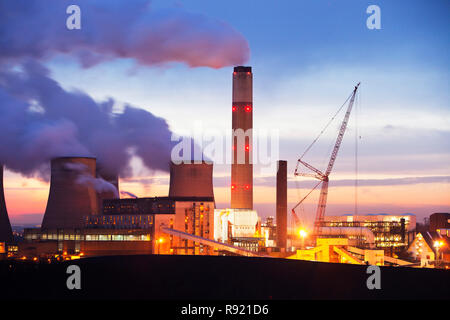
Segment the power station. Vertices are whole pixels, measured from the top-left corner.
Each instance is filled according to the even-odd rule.
[[[403,216],[375,217],[357,216],[324,218],[329,177],[338,153],[355,99],[358,85],[353,90],[327,170],[323,173],[301,159],[297,161],[313,172],[300,172],[298,163],[294,176],[316,177],[322,185],[314,233],[310,237],[316,243],[309,243],[297,238],[297,231],[300,238],[305,238],[305,231],[297,229],[301,225],[295,211],[312,191],[291,210],[297,225],[289,229],[287,212],[288,198],[287,160],[278,160],[276,174],[276,226],[272,217],[268,217],[264,225],[253,205],[253,77],[252,68],[248,66],[236,66],[232,75],[232,161],[231,165],[230,206],[216,207],[213,184],[213,164],[205,161],[195,161],[191,163],[166,163],[170,174],[168,196],[119,199],[119,177],[92,157],[59,157],[51,160],[50,192],[41,228],[26,228],[24,232],[25,241],[18,244],[18,250],[23,257],[47,257],[62,256],[65,260],[69,257],[140,254],[266,256],[332,262],[405,264],[399,260],[384,255],[383,247],[388,246],[393,248],[408,245],[408,236],[415,224],[415,219]],[[0,246],[13,241],[12,232],[6,209],[3,188],[3,167],[0,172]]]
[[[253,209],[253,135],[252,131],[253,127],[253,92],[252,94],[253,77],[251,67],[238,66],[234,68],[233,76],[232,111],[232,129],[233,134],[232,147],[233,153],[231,171],[231,209]]]

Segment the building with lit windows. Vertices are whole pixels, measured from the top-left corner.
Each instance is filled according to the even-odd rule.
[[[435,253],[433,247],[433,243],[432,238],[429,232],[425,232],[425,238],[419,231],[413,241],[408,248],[407,252],[411,254],[412,258],[417,261],[420,261],[420,265],[423,267],[430,267],[435,260]]]
[[[214,213],[215,217],[214,222],[214,239],[217,241],[229,244],[252,251],[258,251],[260,246],[264,246],[264,238],[261,234],[261,225],[259,216],[255,210],[239,209],[216,209]]]
[[[63,228],[59,229],[39,228],[24,229],[24,241],[19,244],[19,255],[27,257],[45,257],[57,255],[70,256],[124,255],[129,254],[151,254],[156,252],[157,245],[155,241],[155,215],[161,214],[174,216],[175,210],[175,201],[165,198],[117,199],[104,200],[103,213],[86,216],[84,228]]]
[[[265,222],[261,226],[261,235],[264,239],[264,246],[267,247],[276,247],[277,231],[277,227],[274,223],[274,217],[270,216],[271,217],[267,217]]]
[[[385,249],[386,254],[397,252],[407,247],[413,237],[416,226],[416,216],[412,214],[399,214],[395,215],[385,214],[369,214],[365,215],[353,215],[331,216],[326,216],[322,224],[323,227],[364,227],[370,229],[374,235],[375,248]],[[351,240],[355,240],[359,246],[364,246],[364,239],[357,236],[357,235],[349,238]]]
[[[89,229],[25,229],[24,236],[24,241],[19,243],[19,256],[29,258],[33,257],[46,258],[56,255],[68,257],[115,255],[140,254],[149,254],[153,253],[153,242],[152,229],[143,229],[139,230],[135,229]]]
[[[450,261],[449,238],[446,232],[442,232],[434,231],[436,232],[427,231],[422,233],[417,233],[414,239],[407,249],[407,251],[415,261],[418,261],[422,267],[450,267]]]
[[[20,244],[18,255],[28,257],[43,257],[54,255],[76,256],[80,254],[84,256],[135,254],[173,254],[210,255],[214,254],[214,249],[194,241],[180,238],[165,233],[163,229],[168,228],[177,230],[208,239],[214,239],[214,199],[206,197],[156,197],[152,198],[118,199],[104,200],[103,214],[99,215],[95,214],[85,217],[85,228],[43,229],[25,229],[24,234],[25,241]]]
[[[155,237],[157,246],[154,252],[164,254],[193,255],[212,255],[216,254],[213,248],[189,239],[185,239],[170,235],[164,232],[164,228],[172,229],[203,238],[213,240],[214,238],[214,211],[215,205],[213,197],[176,197],[169,197],[175,204],[175,210],[174,214],[159,214],[155,215]]]
[[[429,220],[429,231],[433,232],[439,229],[450,229],[450,213],[434,213],[430,215]]]

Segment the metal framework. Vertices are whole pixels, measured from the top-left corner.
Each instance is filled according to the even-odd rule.
[[[304,156],[318,139],[336,116],[348,100],[348,98],[326,126],[298,160],[294,175],[297,176],[303,176],[310,177],[320,180],[313,188],[292,210],[293,215],[298,221],[298,218],[295,213],[295,209],[322,183],[321,191],[317,208],[314,225],[313,238],[320,234],[321,223],[324,219],[325,212],[328,193],[329,177],[335,162],[345,133],[356,95],[360,83],[358,83],[350,96],[350,101],[344,118],[339,131],[326,171],[323,172],[302,160]],[[300,164],[314,173],[304,173],[299,171],[299,166]]]

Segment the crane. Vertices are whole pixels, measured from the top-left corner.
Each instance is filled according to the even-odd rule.
[[[332,171],[335,162],[344,136],[355,99],[356,93],[360,84],[359,82],[354,88],[353,92],[347,99],[338,111],[332,118],[325,128],[320,132],[319,136],[315,139],[298,160],[294,175],[295,176],[302,176],[311,177],[319,180],[306,196],[304,197],[293,207],[292,212],[294,218],[296,222],[299,220],[294,210],[320,185],[322,185],[314,224],[313,238],[320,234],[321,224],[324,219],[325,212],[328,193],[329,176]],[[343,120],[326,170],[323,172],[309,164],[302,159],[337,115],[347,102],[350,99],[345,116]],[[313,172],[299,172],[299,166],[302,165]]]

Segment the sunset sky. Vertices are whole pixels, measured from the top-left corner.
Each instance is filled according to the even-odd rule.
[[[434,212],[450,212],[450,147],[449,44],[448,40],[450,3],[446,1],[339,1],[335,0],[265,1],[152,1],[152,8],[172,7],[200,14],[225,22],[242,34],[249,44],[250,58],[245,64],[253,67],[254,91],[254,127],[278,131],[280,139],[279,158],[288,161],[289,191],[288,195],[289,209],[307,193],[312,181],[293,177],[296,161],[348,96],[357,82],[361,82],[358,104],[353,112],[336,165],[331,176],[327,214],[353,213],[355,204],[355,133],[358,128],[359,174],[358,213],[415,213],[418,221]],[[66,90],[82,90],[98,101],[113,97],[119,107],[126,103],[144,108],[167,121],[172,131],[184,135],[191,135],[194,123],[201,123],[204,128],[220,130],[226,134],[231,125],[231,104],[232,66],[220,68],[190,67],[183,63],[167,63],[155,66],[144,66],[136,63],[133,58],[116,58],[85,68],[69,54],[54,55],[42,63],[50,69],[52,77]],[[47,182],[34,178],[27,178],[6,168],[4,181],[7,206],[12,224],[39,223],[45,209],[49,186]],[[168,192],[168,172],[148,170],[137,157],[133,161],[133,176],[120,179],[120,188],[140,196],[165,196]],[[254,205],[262,217],[275,215],[275,171],[255,166]],[[324,171],[342,118],[342,112],[311,151],[305,160]],[[216,163],[214,171],[214,190],[218,209],[229,206],[230,165]],[[369,30],[366,26],[366,7],[376,3],[381,9],[381,30]],[[302,219],[312,220],[318,197],[317,190],[305,203]]]

